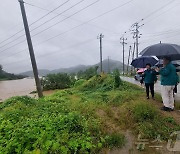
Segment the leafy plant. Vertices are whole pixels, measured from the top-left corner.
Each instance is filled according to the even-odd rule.
[[[125,139],[124,135],[115,133],[114,133],[110,135],[105,138],[106,144],[106,146],[112,148],[116,147],[120,148],[125,145]]]
[[[70,76],[68,74],[64,74],[61,73],[57,74],[50,74],[46,76],[46,77],[41,80],[42,85],[44,90],[48,90],[61,89],[70,88],[74,81],[75,80],[72,80]]]
[[[117,88],[119,87],[122,82],[120,78],[120,74],[118,69],[115,69],[113,73],[114,77],[114,87]]]

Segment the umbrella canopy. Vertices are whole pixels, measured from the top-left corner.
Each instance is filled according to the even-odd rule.
[[[140,55],[145,56],[155,56],[159,58],[160,59],[164,58],[163,57],[167,56],[171,58],[171,60],[180,60],[180,46],[175,44],[170,44],[162,43],[158,43],[160,44],[156,44],[148,47],[143,50],[140,54]]]
[[[159,62],[154,66],[163,67],[163,60],[159,60]],[[175,67],[179,67],[180,65],[180,64],[176,63],[178,62],[172,61],[172,63]]]
[[[145,68],[146,66],[146,64],[151,64],[151,66],[153,66],[159,61],[157,60],[153,57],[147,56],[141,56],[141,57],[134,59],[131,64],[133,66],[136,68]]]

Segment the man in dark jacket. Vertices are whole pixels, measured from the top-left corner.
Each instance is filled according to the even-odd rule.
[[[147,99],[149,99],[149,89],[150,89],[153,100],[154,98],[154,84],[157,80],[156,71],[152,69],[151,68],[151,64],[146,64],[146,69],[143,74],[145,86],[146,87],[146,91]]]

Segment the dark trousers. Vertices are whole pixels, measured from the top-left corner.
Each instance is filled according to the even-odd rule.
[[[152,97],[154,97],[154,83],[145,83],[146,91],[147,97],[149,97],[149,89],[150,89]]]

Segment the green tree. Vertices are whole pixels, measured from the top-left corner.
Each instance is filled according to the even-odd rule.
[[[56,74],[50,74],[46,76],[46,77],[41,80],[42,85],[44,90],[50,90],[59,89],[63,89],[71,87],[71,86],[73,83],[73,81],[72,81],[70,76],[68,74],[64,73],[60,73]]]
[[[97,75],[98,66],[94,66],[96,67],[91,67],[87,69],[84,71],[82,71],[82,70],[77,73],[78,80],[79,79],[86,79],[87,80],[96,75]]]
[[[0,67],[0,72],[1,72],[3,68],[1,64]]]

